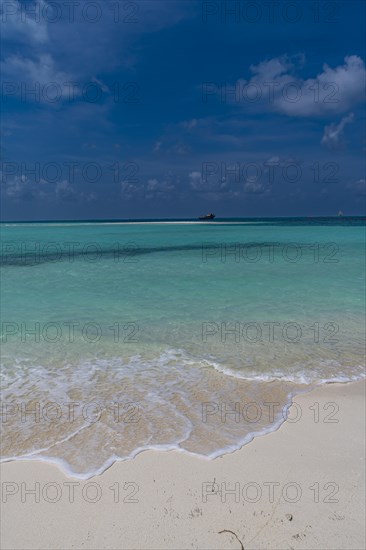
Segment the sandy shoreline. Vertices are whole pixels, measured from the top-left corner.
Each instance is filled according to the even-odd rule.
[[[348,384],[328,384],[294,398],[298,413],[296,422],[286,422],[275,432],[257,438],[239,451],[211,461],[175,452],[143,452],[133,460],[116,463],[102,475],[83,481],[65,476],[55,465],[30,460],[1,464],[1,517],[2,521],[1,546],[2,550],[29,549],[189,549],[313,549],[365,549],[365,381]]]

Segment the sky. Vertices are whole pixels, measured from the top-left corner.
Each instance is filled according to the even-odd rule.
[[[194,218],[212,211],[219,217],[332,216],[342,210],[345,215],[365,215],[365,5],[364,1],[260,0],[99,0],[1,0],[1,217],[2,221],[165,218]]]

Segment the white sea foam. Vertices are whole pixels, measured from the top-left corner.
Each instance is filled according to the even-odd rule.
[[[86,402],[98,400],[104,409],[108,410],[108,403],[126,387],[133,400],[143,399],[143,423],[132,433],[135,443],[132,447],[129,439],[123,444],[124,432],[107,420],[102,427],[94,426],[82,419],[76,426],[63,424],[52,431],[47,424],[37,424],[35,435],[31,422],[13,424],[8,426],[19,440],[27,442],[22,449],[11,448],[1,461],[18,460],[43,460],[57,464],[68,474],[80,479],[88,479],[95,475],[99,475],[117,461],[132,459],[138,454],[148,450],[173,451],[183,452],[211,460],[240,448],[256,437],[276,430],[285,420],[287,412],[295,395],[307,391],[319,384],[354,381],[366,375],[360,366],[348,374],[339,370],[341,365],[323,364],[312,372],[299,369],[291,374],[281,371],[266,373],[229,368],[212,358],[197,357],[181,349],[169,348],[154,358],[145,359],[140,355],[131,356],[128,362],[122,362],[120,358],[102,359],[61,366],[57,369],[20,362],[11,376],[5,377],[3,399],[15,402],[29,398],[43,402],[67,402],[73,399],[72,392],[79,391],[79,400]],[[200,402],[253,401],[261,402],[269,390],[281,404],[281,409],[273,421],[239,425],[204,425],[200,416]],[[122,438],[118,452],[103,447],[103,437]],[[322,376],[322,369],[337,366],[334,376]],[[34,435],[35,439],[33,448],[28,446]],[[90,455],[96,456],[95,463],[90,463]],[[215,434],[219,434],[215,443]]]

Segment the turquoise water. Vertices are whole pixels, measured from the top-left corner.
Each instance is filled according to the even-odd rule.
[[[220,414],[212,413],[205,422],[202,415],[208,403],[224,406],[235,403],[263,403],[269,400],[281,404],[281,410],[288,406],[291,396],[318,383],[355,380],[363,376],[365,320],[365,221],[359,218],[343,219],[230,220],[201,223],[186,222],[102,223],[32,223],[2,224],[2,283],[1,287],[3,404],[7,405],[3,445],[4,459],[30,456],[58,461],[73,474],[84,477],[100,471],[115,460],[130,457],[145,448],[176,448],[211,458],[239,447],[257,434],[276,428],[283,418],[279,411],[272,420],[264,414],[255,424],[245,419],[223,422]],[[117,402],[123,408],[122,420],[111,411]],[[40,410],[40,417],[22,414],[22,410]],[[74,418],[70,419],[70,402],[77,402]],[[54,403],[52,413],[44,413],[47,403]]]

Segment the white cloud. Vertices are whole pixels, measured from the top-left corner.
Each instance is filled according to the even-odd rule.
[[[246,181],[246,182],[244,186],[244,190],[249,193],[260,193],[264,192],[268,190],[268,188],[266,188],[264,184],[259,181]]]
[[[52,200],[56,199],[64,202],[91,201],[96,200],[95,193],[87,193],[78,191],[72,186],[68,180],[59,181],[55,183],[51,183],[42,179],[38,182],[34,181],[23,174],[10,177],[0,171],[1,192],[6,197],[18,201],[28,201],[48,199]]]
[[[12,52],[22,52],[24,56],[34,59],[34,56],[50,54],[61,67],[67,67],[67,71],[74,75],[78,81],[94,81],[100,84],[104,93],[108,87],[98,79],[98,74],[105,74],[133,65],[138,57],[133,47],[143,32],[154,32],[171,27],[178,22],[191,16],[190,8],[183,1],[168,3],[164,0],[156,0],[152,2],[134,3],[133,9],[129,10],[117,9],[116,3],[98,2],[101,16],[97,24],[89,23],[83,2],[68,2],[45,0],[0,0],[2,16],[0,16],[2,40],[8,40]],[[135,20],[137,24],[126,24],[128,19]],[[94,12],[91,8],[88,16],[93,18]]]
[[[154,199],[167,197],[171,191],[175,190],[175,185],[170,181],[166,179],[160,180],[156,178],[151,178],[144,183],[136,185],[124,180],[121,184],[121,192],[124,198],[128,199],[137,198]]]
[[[75,190],[70,184],[67,180],[64,180],[56,183],[56,194],[61,200],[68,201],[72,201],[76,198],[76,194]]]
[[[167,182],[166,180],[160,181],[156,179],[149,179],[146,185],[146,192],[145,196],[147,199],[162,198],[168,194],[168,193],[176,188],[172,183]]]
[[[280,162],[280,157],[275,155],[275,156],[270,157],[266,162],[268,164],[279,164]]]
[[[98,79],[95,77],[94,76],[91,80],[91,82],[93,82],[97,84],[100,88],[102,92],[106,93],[110,93],[110,89],[109,88],[102,80]]]
[[[53,56],[49,53],[41,53],[33,58],[25,57],[17,54],[13,54],[1,61],[0,66],[3,77],[3,81],[9,85],[9,90],[5,89],[10,96],[14,93],[20,95],[22,101],[32,101],[40,103],[57,103],[63,101],[70,102],[74,99],[82,96],[92,102],[93,97],[100,97],[104,94],[110,94],[111,91],[105,83],[95,77],[91,78],[90,82],[78,79],[70,73],[67,73],[59,69]]]
[[[290,116],[320,116],[345,112],[358,103],[363,101],[365,96],[364,86],[366,74],[364,61],[358,55],[353,55],[344,57],[344,64],[333,68],[324,63],[321,73],[312,78],[302,79],[292,74],[294,70],[304,63],[304,57],[294,59],[284,56],[264,61],[250,68],[254,74],[250,80],[238,80],[237,85],[237,101],[245,102],[252,105],[268,105],[268,108]]]
[[[190,148],[186,145],[181,143],[176,145],[173,148],[168,150],[169,154],[172,150],[172,152],[175,152],[180,155],[186,155],[190,152]]]
[[[47,195],[41,186],[41,182],[37,184],[23,174],[10,177],[1,172],[1,190],[4,195],[9,198],[15,200],[31,201],[39,198],[43,198]]]
[[[4,81],[9,81],[18,86],[17,92],[21,94],[22,100],[28,99],[39,102],[52,102],[55,98],[59,96],[64,99],[69,99],[80,94],[80,86],[70,86],[73,78],[69,75],[57,69],[53,57],[48,54],[42,54],[35,60],[17,55],[11,55],[1,62],[0,66]],[[54,84],[58,85],[55,88]]]
[[[345,126],[350,123],[354,121],[354,115],[355,114],[351,113],[345,117],[343,117],[339,124],[333,123],[325,127],[323,137],[321,143],[332,149],[335,149],[339,147],[343,144],[344,130]]]
[[[86,193],[77,191],[74,186],[72,186],[68,180],[64,180],[57,183],[55,189],[56,198],[64,202],[82,202],[84,201],[89,202],[93,201],[97,199],[96,195],[93,193]]]
[[[32,15],[28,5],[28,12],[25,8],[18,0],[7,0],[2,3],[1,31],[3,39],[25,41],[35,46],[47,42],[49,38],[48,33],[48,25],[46,19],[41,16],[43,9],[51,9],[44,0],[35,0],[33,7],[33,13],[36,15]]]
[[[201,172],[195,171],[194,171],[189,174],[189,179],[190,187],[195,190],[201,190],[204,186],[202,179],[202,177]]]
[[[196,118],[190,120],[182,122],[182,127],[186,129],[187,130],[191,130],[196,127],[198,122]]]
[[[131,199],[139,195],[141,191],[141,190],[140,186],[134,185],[128,182],[128,181],[125,181],[121,182],[121,195],[126,199]]]

